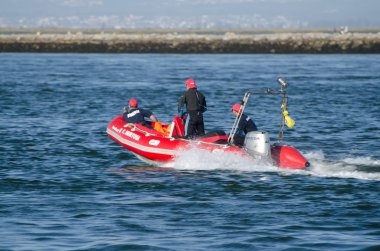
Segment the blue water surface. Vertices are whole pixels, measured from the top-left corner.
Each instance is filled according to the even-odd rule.
[[[380,55],[189,55],[141,54],[0,54],[0,200],[0,250],[380,250]],[[132,154],[108,138],[105,132],[108,123],[119,114],[130,98],[138,98],[140,106],[152,111],[162,122],[169,122],[176,113],[179,95],[185,90],[184,81],[191,76],[196,80],[199,88],[206,96],[208,107],[205,117],[206,130],[222,129],[228,132],[234,120],[230,111],[232,105],[240,101],[246,91],[254,89],[279,88],[276,79],[281,76],[289,82],[289,112],[296,122],[296,127],[284,131],[284,142],[297,148],[310,160],[312,166],[306,171],[287,171],[220,156],[211,156],[195,152],[189,153],[172,168],[153,167],[143,163]],[[268,132],[275,143],[281,120],[281,97],[252,96],[246,112],[253,118],[260,129]]]

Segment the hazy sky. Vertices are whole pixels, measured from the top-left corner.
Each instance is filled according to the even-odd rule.
[[[371,27],[380,27],[380,0],[0,0],[0,27],[16,26],[56,26],[61,27],[65,26],[76,27],[111,27],[130,28],[136,26],[158,26],[163,28],[181,26],[190,29],[192,25],[213,28],[220,25],[245,28],[298,28],[303,27],[310,28],[347,26],[364,28]]]

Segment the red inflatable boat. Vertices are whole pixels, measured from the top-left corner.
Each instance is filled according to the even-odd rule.
[[[190,150],[194,148],[201,149],[211,152],[226,152],[235,153],[243,157],[250,157],[254,159],[261,159],[263,155],[258,152],[252,155],[247,148],[241,148],[227,143],[229,137],[222,131],[211,132],[201,137],[194,139],[183,139],[184,127],[180,118],[176,116],[170,125],[166,125],[152,122],[152,127],[161,129],[152,130],[139,124],[130,124],[125,122],[121,114],[111,121],[107,128],[107,133],[109,137],[130,151],[142,161],[159,166],[169,162],[173,162],[182,151]],[[299,169],[304,169],[309,165],[306,159],[293,147],[281,145],[270,145],[269,160],[275,165],[282,168]],[[265,135],[265,132],[254,132],[259,135]]]
[[[309,166],[309,162],[305,159],[299,151],[292,147],[278,144],[271,145],[269,138],[268,133],[259,131],[250,132],[246,135],[243,147],[238,147],[231,143],[231,139],[236,131],[240,116],[237,117],[233,126],[230,134],[226,135],[223,131],[210,132],[200,137],[192,139],[187,139],[184,134],[184,122],[179,116],[175,116],[171,124],[162,124],[161,122],[151,123],[153,130],[142,125],[126,123],[121,114],[111,121],[107,128],[107,133],[109,137],[130,151],[142,161],[159,166],[167,163],[174,162],[179,155],[184,151],[189,151],[194,148],[212,152],[219,152],[234,153],[243,158],[247,157],[253,160],[264,160],[281,168],[300,169],[304,169]],[[290,118],[286,109],[287,94],[283,89],[285,82],[280,78],[281,90],[275,91],[268,89],[264,91],[251,91],[246,93],[242,101],[241,110],[242,115],[249,97],[252,94],[283,94],[284,100],[282,107],[283,113],[282,124],[286,124],[290,127],[287,123]],[[282,127],[280,130],[279,143],[282,139]]]

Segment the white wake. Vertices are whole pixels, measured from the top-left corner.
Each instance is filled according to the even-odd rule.
[[[310,163],[312,165],[306,170],[297,170],[281,169],[267,162],[252,160],[233,153],[217,152],[212,153],[208,151],[196,149],[191,149],[193,150],[181,152],[176,159],[171,165],[172,168],[180,170],[227,170],[245,172],[278,172],[282,174],[292,174],[309,175],[321,177],[350,178],[368,180],[380,180],[380,161],[367,156],[363,157],[348,157],[337,160],[326,160],[322,151],[302,153]]]

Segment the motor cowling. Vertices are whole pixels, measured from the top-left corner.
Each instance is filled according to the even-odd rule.
[[[254,131],[247,133],[247,134],[244,141],[244,148],[250,156],[257,157],[261,159],[266,159],[270,160],[271,158],[271,153],[270,140],[269,136],[267,132],[259,131]]]

